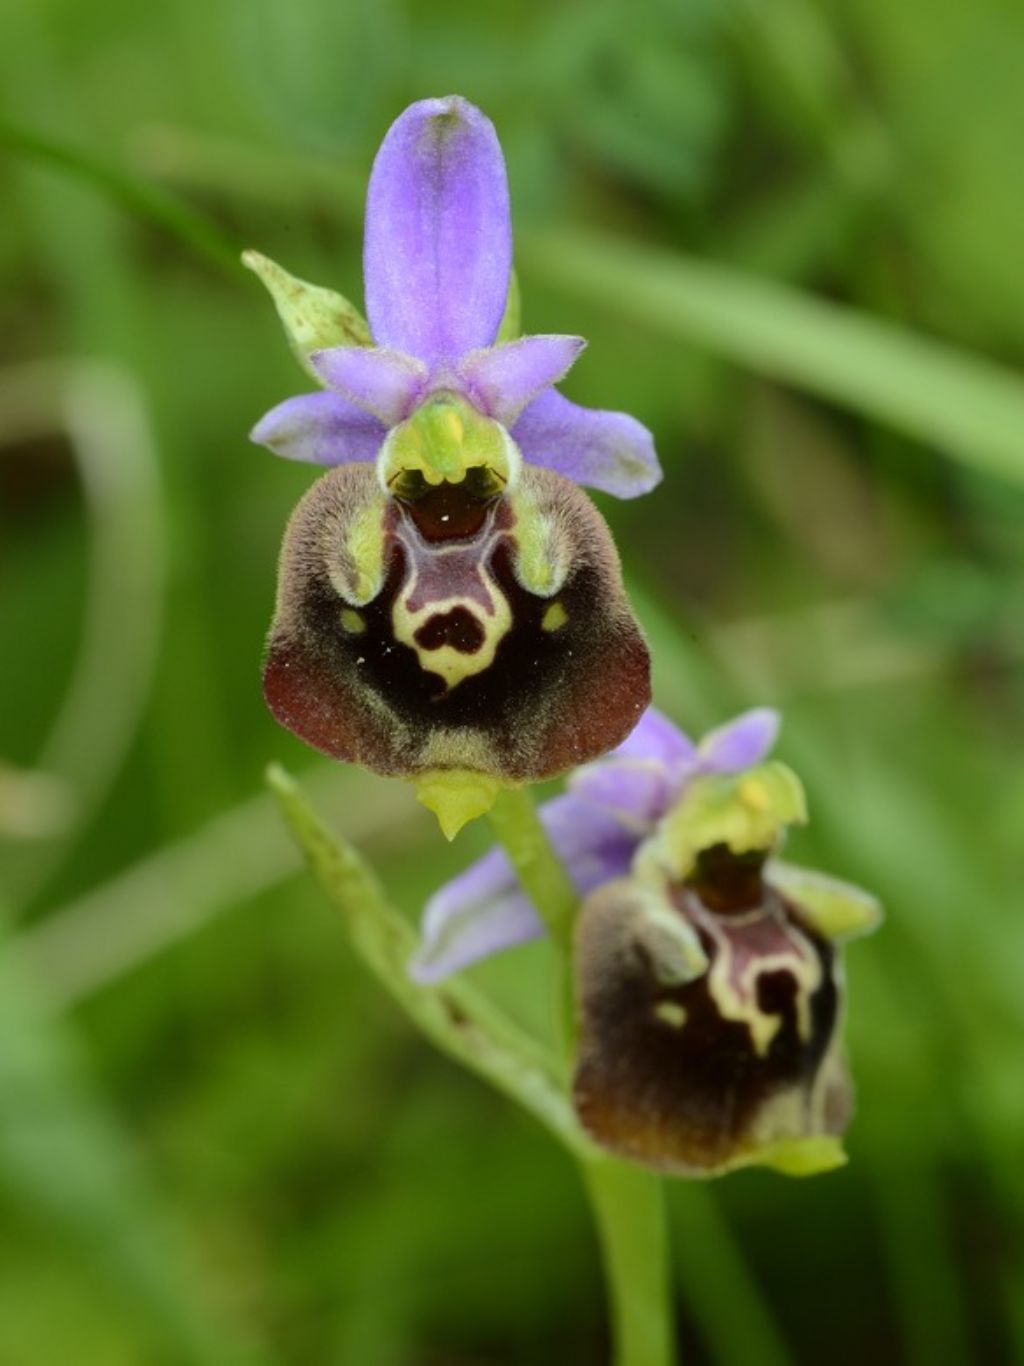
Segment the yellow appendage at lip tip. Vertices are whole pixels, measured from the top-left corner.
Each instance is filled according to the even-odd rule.
[[[491,808],[502,786],[498,779],[486,774],[464,770],[440,770],[420,775],[416,780],[416,799],[436,816],[444,837],[451,842],[467,822],[486,814]]]
[[[849,1159],[839,1138],[831,1135],[814,1135],[808,1137],[785,1140],[773,1145],[752,1159],[752,1164],[765,1166],[792,1177],[803,1177],[817,1175],[846,1165]]]

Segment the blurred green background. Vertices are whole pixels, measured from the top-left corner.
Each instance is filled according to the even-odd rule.
[[[376,860],[398,905],[414,917],[428,892],[484,845],[480,830],[447,847],[405,789],[320,763],[270,721],[257,686],[280,531],[312,475],[247,444],[246,430],[267,407],[306,386],[256,282],[185,240],[194,224],[358,297],[363,184],[385,127],[411,98],[460,91],[494,117],[509,161],[527,330],[584,332],[592,345],[566,387],[579,401],[633,411],[654,429],[667,476],[655,495],[630,505],[603,499],[655,657],[658,701],[694,733],[758,701],[785,709],[781,754],[805,776],[814,822],[790,852],[876,890],[889,911],[883,932],[851,950],[849,1040],[860,1096],[848,1169],[804,1184],[757,1172],[670,1190],[684,1360],[721,1364],[1024,1361],[1024,725],[1024,383],[1014,372],[1024,356],[1024,8],[1010,0],[500,0],[166,0],[6,0],[0,22],[0,837],[0,1363],[468,1366],[472,1363],[601,1363],[606,1343],[597,1252],[573,1168],[537,1126],[423,1045],[356,963],[261,790],[264,763],[276,757],[301,773],[332,820]],[[545,1019],[546,948],[535,945],[475,972],[527,1019]],[[200,217],[168,231],[163,193]]]

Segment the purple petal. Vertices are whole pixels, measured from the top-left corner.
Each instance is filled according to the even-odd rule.
[[[708,733],[701,742],[698,753],[698,767],[705,772],[735,773],[756,765],[764,759],[776,741],[781,721],[780,714],[772,708],[757,708],[746,712],[722,726]]]
[[[527,460],[555,471],[582,485],[602,490],[621,498],[632,498],[648,492],[658,484],[662,475],[650,432],[636,420],[624,413],[588,409],[573,403],[553,389],[540,394],[521,415],[512,430],[512,435]]]
[[[656,760],[671,766],[688,762],[696,756],[697,748],[688,736],[655,707],[651,706],[646,710],[629,736],[601,762],[613,761],[620,758]]]
[[[650,833],[678,794],[674,775],[654,761],[622,760],[616,762],[598,763],[570,778],[569,789],[578,798],[617,816],[622,823],[640,838]]]
[[[319,391],[285,400],[265,415],[250,432],[250,439],[287,459],[325,465],[333,465],[374,460],[386,433],[379,420],[334,393]]]
[[[506,344],[470,353],[459,364],[458,373],[475,405],[509,428],[530,403],[544,390],[559,380],[567,373],[586,344],[584,338],[558,335],[538,335],[521,338]]]
[[[434,982],[489,955],[545,934],[543,924],[520,886],[504,852],[496,847],[436,892],[424,908],[421,946],[410,966],[410,975],[420,983]],[[612,817],[576,800],[572,795],[562,795],[543,805],[539,814],[580,895],[628,870],[637,841]]]
[[[511,231],[507,182],[501,149],[492,123],[477,109],[459,96],[421,101],[409,107],[389,129],[375,161],[368,190],[364,250],[365,299],[374,341],[414,355],[430,364],[454,362],[468,351],[494,343],[504,311],[511,269]]]
[[[692,769],[696,749],[692,742],[653,706],[647,710],[628,739],[606,757],[576,771],[569,781],[570,791],[576,796],[617,815],[621,822],[639,835],[648,833],[676,798],[687,773]]]
[[[413,981],[429,985],[491,954],[543,936],[544,926],[529,900],[521,890],[502,850],[494,849],[440,889],[427,904],[422,925],[422,943],[408,968]]]
[[[427,368],[420,362],[399,352],[386,348],[335,347],[312,352],[310,362],[324,383],[389,426],[395,425],[407,416],[424,390],[428,377]]]

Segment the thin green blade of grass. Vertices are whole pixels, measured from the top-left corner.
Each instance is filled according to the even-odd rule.
[[[713,263],[595,233],[567,229],[536,231],[519,239],[525,272],[553,287],[595,301],[677,343],[701,347],[764,376],[793,385],[874,418],[969,465],[1024,485],[1024,380],[998,364],[850,308]]]
[[[47,136],[5,118],[0,118],[0,147],[38,164],[47,165],[83,181],[133,216],[156,226],[219,268],[241,273],[240,251],[216,225],[181,199],[161,187],[120,168],[86,150]]]

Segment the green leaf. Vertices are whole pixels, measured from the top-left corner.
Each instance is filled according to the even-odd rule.
[[[268,768],[267,781],[318,882],[342,916],[355,951],[418,1028],[435,1045],[514,1100],[543,1123],[571,1151],[583,1156],[594,1150],[579,1129],[560,1082],[557,1063],[539,1042],[529,1037],[468,984],[456,978],[425,988],[410,979],[407,967],[416,947],[415,931],[389,903],[375,875],[359,854],[327,829],[292,778],[278,764]]]

